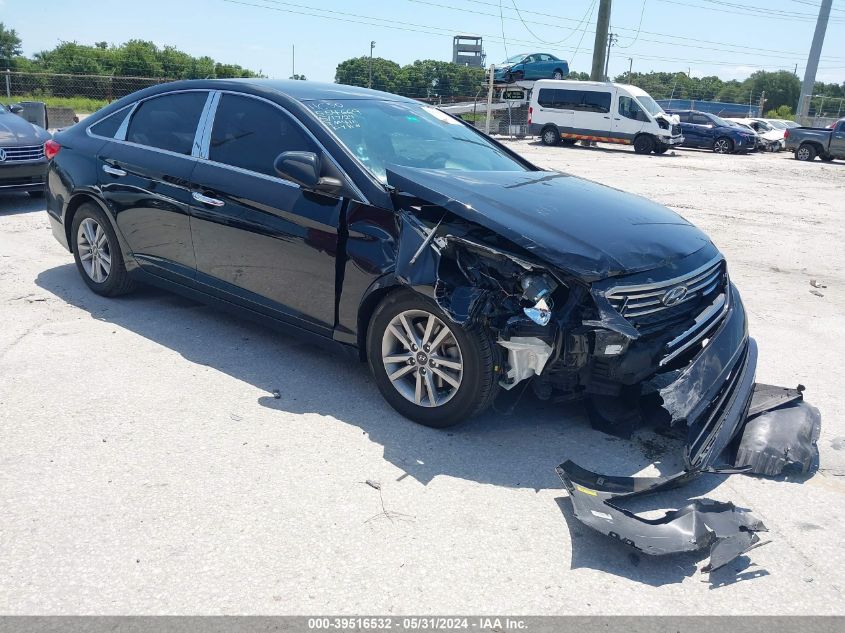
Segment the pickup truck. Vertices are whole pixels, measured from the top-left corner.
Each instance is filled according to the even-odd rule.
[[[798,127],[785,130],[786,150],[793,151],[796,159],[802,161],[813,161],[817,155],[824,161],[830,161],[834,159],[845,159],[845,117],[836,122],[829,128]]]

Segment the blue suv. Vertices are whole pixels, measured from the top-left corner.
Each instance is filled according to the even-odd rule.
[[[679,116],[683,135],[685,139],[683,146],[710,149],[717,153],[725,154],[734,153],[744,153],[756,150],[756,137],[750,132],[746,132],[732,125],[714,114],[693,110],[666,110],[671,114],[675,114]]]

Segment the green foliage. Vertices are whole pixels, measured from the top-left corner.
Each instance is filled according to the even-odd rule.
[[[765,118],[777,119],[790,120],[794,120],[795,115],[794,114],[792,108],[787,105],[782,105],[776,109],[768,110],[765,114]]]
[[[418,98],[438,98],[473,97],[484,89],[485,70],[436,60],[418,60],[411,64],[401,67],[394,62],[381,58],[372,58],[372,88]],[[366,56],[345,60],[337,66],[335,81],[342,84],[367,87],[369,82],[370,58]]]
[[[306,81],[307,77],[303,74],[296,73],[289,77],[289,79]]]
[[[4,23],[0,22],[0,67],[9,69],[12,58],[20,56],[22,51],[21,46],[22,42],[15,29],[7,29]]]
[[[94,75],[121,77],[146,77],[167,80],[205,78],[257,77],[262,75],[237,65],[220,63],[208,56],[194,57],[171,46],[159,47],[151,41],[134,39],[119,45],[111,45],[104,41],[97,42],[93,45],[86,45],[75,42],[62,42],[52,49],[36,53],[31,60],[21,56],[20,40],[14,30],[7,30],[0,22],[0,68],[4,63],[14,71],[46,73]]]
[[[14,101],[41,101],[47,104],[47,106],[62,107],[67,107],[71,108],[78,114],[89,114],[95,112],[106,105],[109,101],[102,99],[94,99],[83,97],[61,97],[47,96],[40,94],[24,94],[14,96]]]
[[[589,81],[590,79],[590,74],[586,72],[577,72],[570,71],[568,78],[572,80]],[[625,78],[624,81],[628,81]],[[624,74],[627,76],[627,73]]]

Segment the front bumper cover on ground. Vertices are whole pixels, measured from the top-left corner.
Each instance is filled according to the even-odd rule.
[[[707,345],[684,370],[673,374],[670,381],[658,386],[666,408],[675,422],[684,421],[689,427],[684,470],[668,477],[617,477],[591,472],[568,460],[555,469],[569,492],[576,518],[592,528],[648,554],[656,555],[698,550],[710,546],[710,562],[701,570],[707,572],[717,569],[758,544],[760,539],[757,533],[766,530],[761,520],[746,510],[729,503],[698,499],[657,519],[644,518],[622,506],[624,501],[681,485],[704,472],[777,475],[793,464],[806,473],[817,462],[820,419],[819,411],[803,401],[803,387],[792,389],[754,383],[757,350],[755,341],[748,337],[743,310],[738,309],[738,295],[734,294],[733,308]],[[737,437],[736,455],[728,469],[714,467]]]

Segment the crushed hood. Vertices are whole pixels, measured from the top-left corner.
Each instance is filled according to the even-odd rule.
[[[588,282],[608,277],[654,269],[691,254],[710,244],[709,237],[670,209],[640,197],[569,175],[546,171],[510,172],[483,172],[422,169],[394,165],[387,168],[387,182],[399,191],[410,194],[430,204],[440,206],[460,217],[493,231],[540,259]]]

